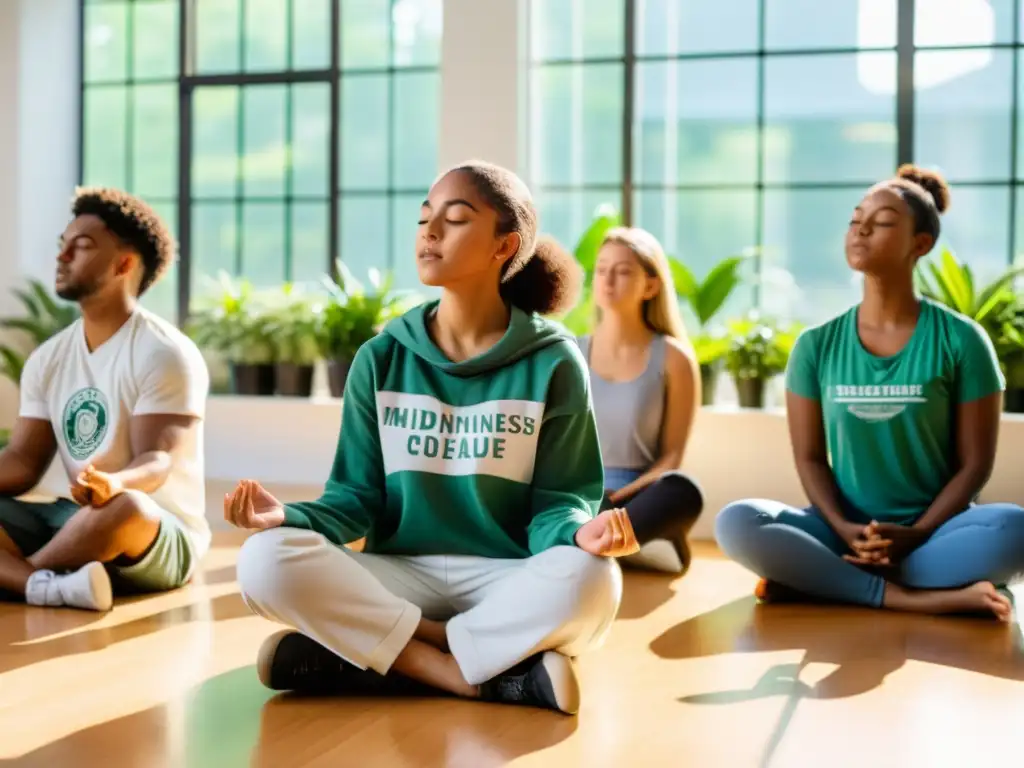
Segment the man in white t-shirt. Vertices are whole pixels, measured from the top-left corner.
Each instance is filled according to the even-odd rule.
[[[139,306],[137,299],[163,275],[174,257],[174,240],[157,214],[141,200],[112,189],[87,189],[78,191],[72,207],[73,218],[62,236],[54,286],[59,297],[80,304],[81,318],[37,348],[27,360],[20,380],[21,408],[7,448],[0,453],[0,591],[23,595],[29,604],[109,611],[114,591],[157,591],[178,588],[190,579],[211,541],[205,513],[202,423],[210,376],[197,346],[181,332]],[[17,498],[36,487],[57,454],[71,483],[66,496],[51,503],[30,503]]]

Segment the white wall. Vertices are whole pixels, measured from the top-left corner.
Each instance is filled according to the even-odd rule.
[[[9,290],[29,275],[49,279],[53,273],[56,240],[66,223],[77,174],[78,118],[78,0],[0,0],[0,203],[0,315],[17,310]],[[0,425],[10,425],[16,412],[16,389],[5,381],[0,382]]]

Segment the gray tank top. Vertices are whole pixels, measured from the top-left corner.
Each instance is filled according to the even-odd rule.
[[[660,452],[660,442],[665,401],[664,363],[666,342],[664,336],[658,335],[652,340],[647,368],[631,381],[611,382],[599,377],[590,367],[591,336],[579,337],[579,345],[587,361],[593,401],[604,467],[645,470],[657,460]]]

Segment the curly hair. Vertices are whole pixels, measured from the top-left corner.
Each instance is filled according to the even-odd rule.
[[[94,215],[99,218],[121,243],[139,254],[143,270],[138,292],[140,297],[163,276],[174,260],[175,250],[175,241],[170,231],[162,219],[149,205],[139,198],[117,189],[97,187],[77,188],[72,206],[72,216]]]
[[[528,188],[516,174],[506,168],[482,161],[472,161],[457,166],[448,171],[466,174],[483,200],[497,215],[497,234],[519,233],[521,243],[518,251],[506,264],[502,274],[500,292],[502,298],[525,312],[545,315],[560,313],[572,307],[578,299],[583,279],[583,272],[576,260],[551,237],[538,237],[538,216]]]
[[[942,175],[937,172],[922,168],[912,164],[905,164],[900,166],[895,177],[887,185],[901,195],[910,209],[915,221],[915,234],[926,233],[932,236],[934,242],[938,239],[941,230],[940,215],[948,209],[951,201],[951,192],[948,184]]]

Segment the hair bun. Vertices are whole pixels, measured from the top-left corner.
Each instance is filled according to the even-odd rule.
[[[916,184],[928,192],[932,197],[939,213],[943,213],[949,208],[951,195],[949,185],[940,173],[911,164],[904,164],[897,170],[897,177]]]
[[[533,254],[526,263],[502,288],[502,293],[511,303],[527,312],[535,312],[543,315],[558,314],[572,308],[578,300],[583,280],[583,271],[577,261],[554,238],[543,236],[537,240]]]

